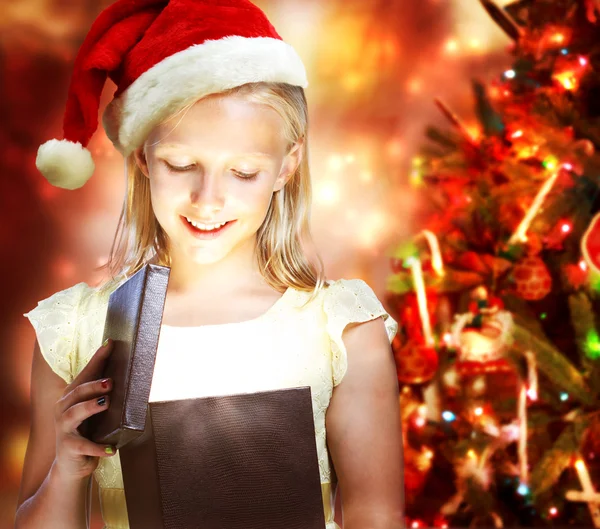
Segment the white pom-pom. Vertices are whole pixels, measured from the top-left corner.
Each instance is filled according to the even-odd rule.
[[[61,188],[72,190],[80,188],[87,182],[94,172],[95,166],[90,152],[82,146],[80,142],[75,143],[67,140],[59,140],[53,139],[43,144],[39,147],[36,159],[36,165],[39,170],[52,185]]]

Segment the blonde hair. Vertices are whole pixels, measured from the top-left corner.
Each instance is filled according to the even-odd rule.
[[[260,270],[267,283],[280,292],[290,287],[299,290],[313,292],[306,303],[313,299],[326,284],[322,260],[315,248],[309,225],[312,197],[312,189],[308,158],[307,132],[308,120],[307,104],[303,88],[283,83],[261,83],[246,84],[220,93],[218,95],[237,95],[271,107],[282,117],[285,124],[284,134],[289,143],[288,150],[298,141],[303,139],[301,163],[282,189],[274,193],[263,223],[257,233],[256,254]],[[134,274],[152,259],[159,265],[171,266],[171,260],[168,254],[168,237],[156,219],[151,205],[149,180],[142,172],[131,153],[126,159],[127,189],[117,228],[107,263],[96,269],[101,270],[108,269],[112,278],[98,289],[102,291],[110,290],[117,283]],[[306,246],[313,251],[318,267],[306,256]],[[195,105],[194,101],[178,111],[176,116]]]

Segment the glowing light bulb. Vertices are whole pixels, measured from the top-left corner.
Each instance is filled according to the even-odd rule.
[[[578,264],[579,268],[583,271],[587,271],[588,270],[588,266],[586,262],[583,260],[581,260]]]
[[[482,407],[479,407],[475,408],[474,412],[476,416],[481,416],[483,413],[483,409]]]
[[[522,483],[521,483],[517,489],[517,493],[523,496],[527,495],[530,491],[529,487],[526,484]]]
[[[579,60],[579,63],[582,67],[587,65],[588,64],[588,60],[584,57],[580,56],[578,60]]]
[[[516,73],[514,70],[510,69],[504,72],[504,76],[507,78],[512,79],[516,77]]]
[[[426,421],[424,417],[417,417],[414,422],[417,427],[421,428],[425,425]]]
[[[545,168],[551,171],[553,171],[558,165],[558,160],[555,156],[551,155],[543,159],[542,166]]]
[[[529,388],[527,391],[527,396],[531,399],[529,400],[536,401],[538,398],[537,390],[536,392],[533,388]]]
[[[561,231],[564,233],[569,233],[571,230],[571,225],[568,223],[563,223],[561,227]]]
[[[568,393],[564,392],[561,392],[559,397],[562,402],[563,402],[567,401],[569,397]]]
[[[472,459],[475,459],[477,456],[476,452],[472,449],[469,449],[467,453],[467,456]]]
[[[513,138],[518,138],[524,135],[522,130],[517,130],[510,136]]]
[[[558,514],[558,509],[554,506],[550,508],[549,511],[550,516],[554,517],[555,516]]]
[[[443,419],[448,422],[451,422],[455,420],[456,418],[455,414],[452,412],[447,410],[442,413],[442,415]]]

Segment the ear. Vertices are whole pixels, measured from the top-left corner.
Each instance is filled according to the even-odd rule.
[[[149,172],[145,154],[144,151],[144,146],[137,148],[134,152],[134,158],[138,166],[143,174],[147,177],[149,177]]]
[[[278,191],[283,188],[289,179],[294,175],[302,160],[303,152],[304,138],[300,138],[293,146],[285,157],[279,174],[274,185],[273,192]]]

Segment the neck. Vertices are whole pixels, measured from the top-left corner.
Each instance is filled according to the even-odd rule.
[[[168,290],[177,295],[212,292],[227,293],[259,284],[263,286],[265,282],[259,268],[255,250],[255,242],[252,238],[243,245],[230,251],[223,259],[209,263],[197,263],[178,249],[171,250],[171,270]]]

